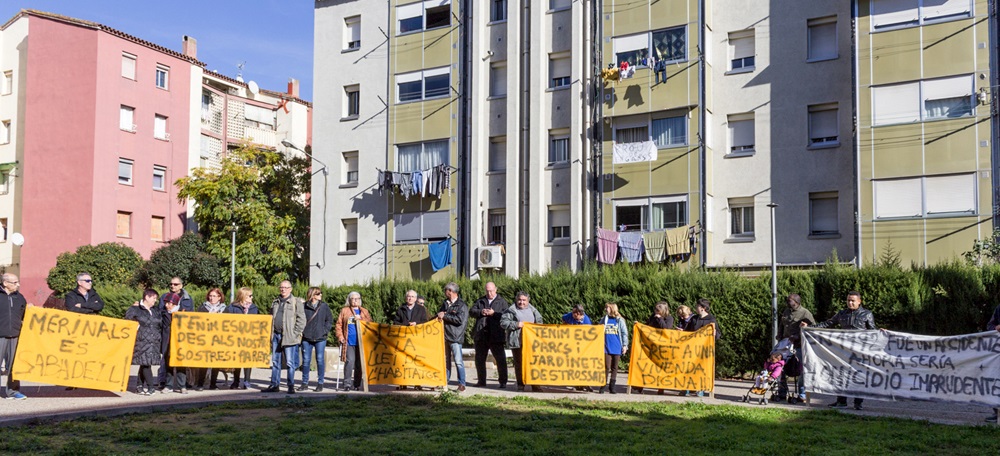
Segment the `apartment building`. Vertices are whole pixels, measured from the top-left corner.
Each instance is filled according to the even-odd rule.
[[[560,266],[575,268],[585,257],[593,224],[587,189],[589,165],[588,92],[592,64],[588,55],[591,2],[547,1],[543,4],[487,0],[469,1],[330,1],[315,4],[317,122],[325,127],[317,132],[315,154],[329,164],[337,184],[325,195],[340,204],[328,204],[314,198],[313,229],[325,223],[326,238],[313,236],[311,281],[327,283],[354,283],[378,277],[433,279],[491,269],[515,276],[522,271],[542,272]],[[431,260],[450,255],[451,263]]]
[[[906,263],[925,265],[950,260],[971,249],[974,241],[989,238],[994,227],[996,163],[992,159],[997,139],[994,135],[996,102],[994,98],[996,75],[990,68],[991,53],[996,52],[996,23],[990,14],[991,2],[984,0],[903,1],[859,0],[854,5],[857,18],[857,61],[856,82],[858,122],[857,173],[860,235],[858,251],[865,264],[875,261],[885,252],[895,252]]]

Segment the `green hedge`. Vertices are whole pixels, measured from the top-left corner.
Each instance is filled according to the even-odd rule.
[[[607,266],[587,264],[577,274],[561,268],[543,275],[526,274],[516,279],[505,276],[487,276],[474,280],[458,278],[462,298],[471,305],[481,295],[485,281],[495,282],[501,295],[510,301],[518,290],[526,290],[547,323],[556,323],[574,304],[581,303],[595,321],[603,314],[604,302],[616,302],[630,326],[635,321],[646,322],[656,301],[665,300],[670,303],[672,314],[681,303],[693,308],[695,301],[702,296],[709,299],[724,333],[717,348],[717,371],[720,376],[733,376],[758,370],[770,348],[771,314],[770,275],[749,278],[732,271],[712,272],[685,272],[666,266],[618,264]],[[946,335],[980,332],[1000,299],[1000,266],[977,268],[956,262],[911,270],[878,266],[861,269],[831,264],[814,271],[779,271],[779,296],[798,292],[817,319],[825,320],[844,307],[847,291],[861,291],[864,306],[873,311],[877,325],[882,328],[921,334]],[[323,286],[324,296],[336,315],[350,291],[358,291],[376,322],[387,322],[401,303],[407,290],[413,289],[426,298],[429,312],[436,312],[444,298],[443,289],[446,281],[428,282],[381,280],[358,285]],[[119,318],[139,296],[140,290],[122,286],[108,286],[97,289],[108,303],[103,314]],[[255,301],[263,313],[269,312],[271,302],[279,294],[276,286],[254,287]],[[207,289],[187,287],[197,306],[203,302]],[[308,284],[295,284],[293,294],[304,297]],[[471,323],[467,340],[471,346]]]

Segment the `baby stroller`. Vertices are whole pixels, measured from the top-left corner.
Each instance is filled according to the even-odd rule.
[[[743,402],[749,402],[752,395],[760,396],[758,403],[765,406],[768,402],[768,393],[772,393],[772,398],[776,394],[781,374],[785,364],[785,358],[794,354],[794,349],[788,344],[784,346],[780,342],[771,353],[764,365],[764,369],[755,377],[755,383],[747,392],[743,398]]]

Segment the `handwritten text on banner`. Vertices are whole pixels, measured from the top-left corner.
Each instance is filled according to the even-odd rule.
[[[525,324],[522,330],[522,363],[525,383],[530,385],[577,386],[600,386],[605,384],[604,339],[604,325],[547,325]]]
[[[170,340],[171,365],[179,367],[220,368],[235,368],[270,367],[271,357],[271,348],[270,344],[272,317],[268,315],[238,314],[217,314],[197,312],[175,312],[172,317]]]
[[[715,362],[714,355],[714,326],[708,325],[696,332],[689,332],[667,329],[659,329],[639,323],[635,323],[628,381],[629,386],[678,390],[714,391]]]
[[[369,322],[360,322],[363,353],[369,385],[380,384],[414,386],[446,386],[444,333],[443,324],[436,319],[427,323],[411,326],[388,325]]]

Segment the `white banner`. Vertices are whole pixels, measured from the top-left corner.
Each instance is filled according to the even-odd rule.
[[[613,147],[613,164],[621,164],[641,162],[656,161],[658,156],[658,151],[655,142],[651,141],[643,141],[645,142],[627,143],[615,143]]]
[[[892,400],[905,399],[958,402],[1000,407],[1000,338],[996,331],[954,336],[927,336],[880,330],[852,331],[805,328],[803,332],[803,372],[806,389],[811,392],[843,396]]]

